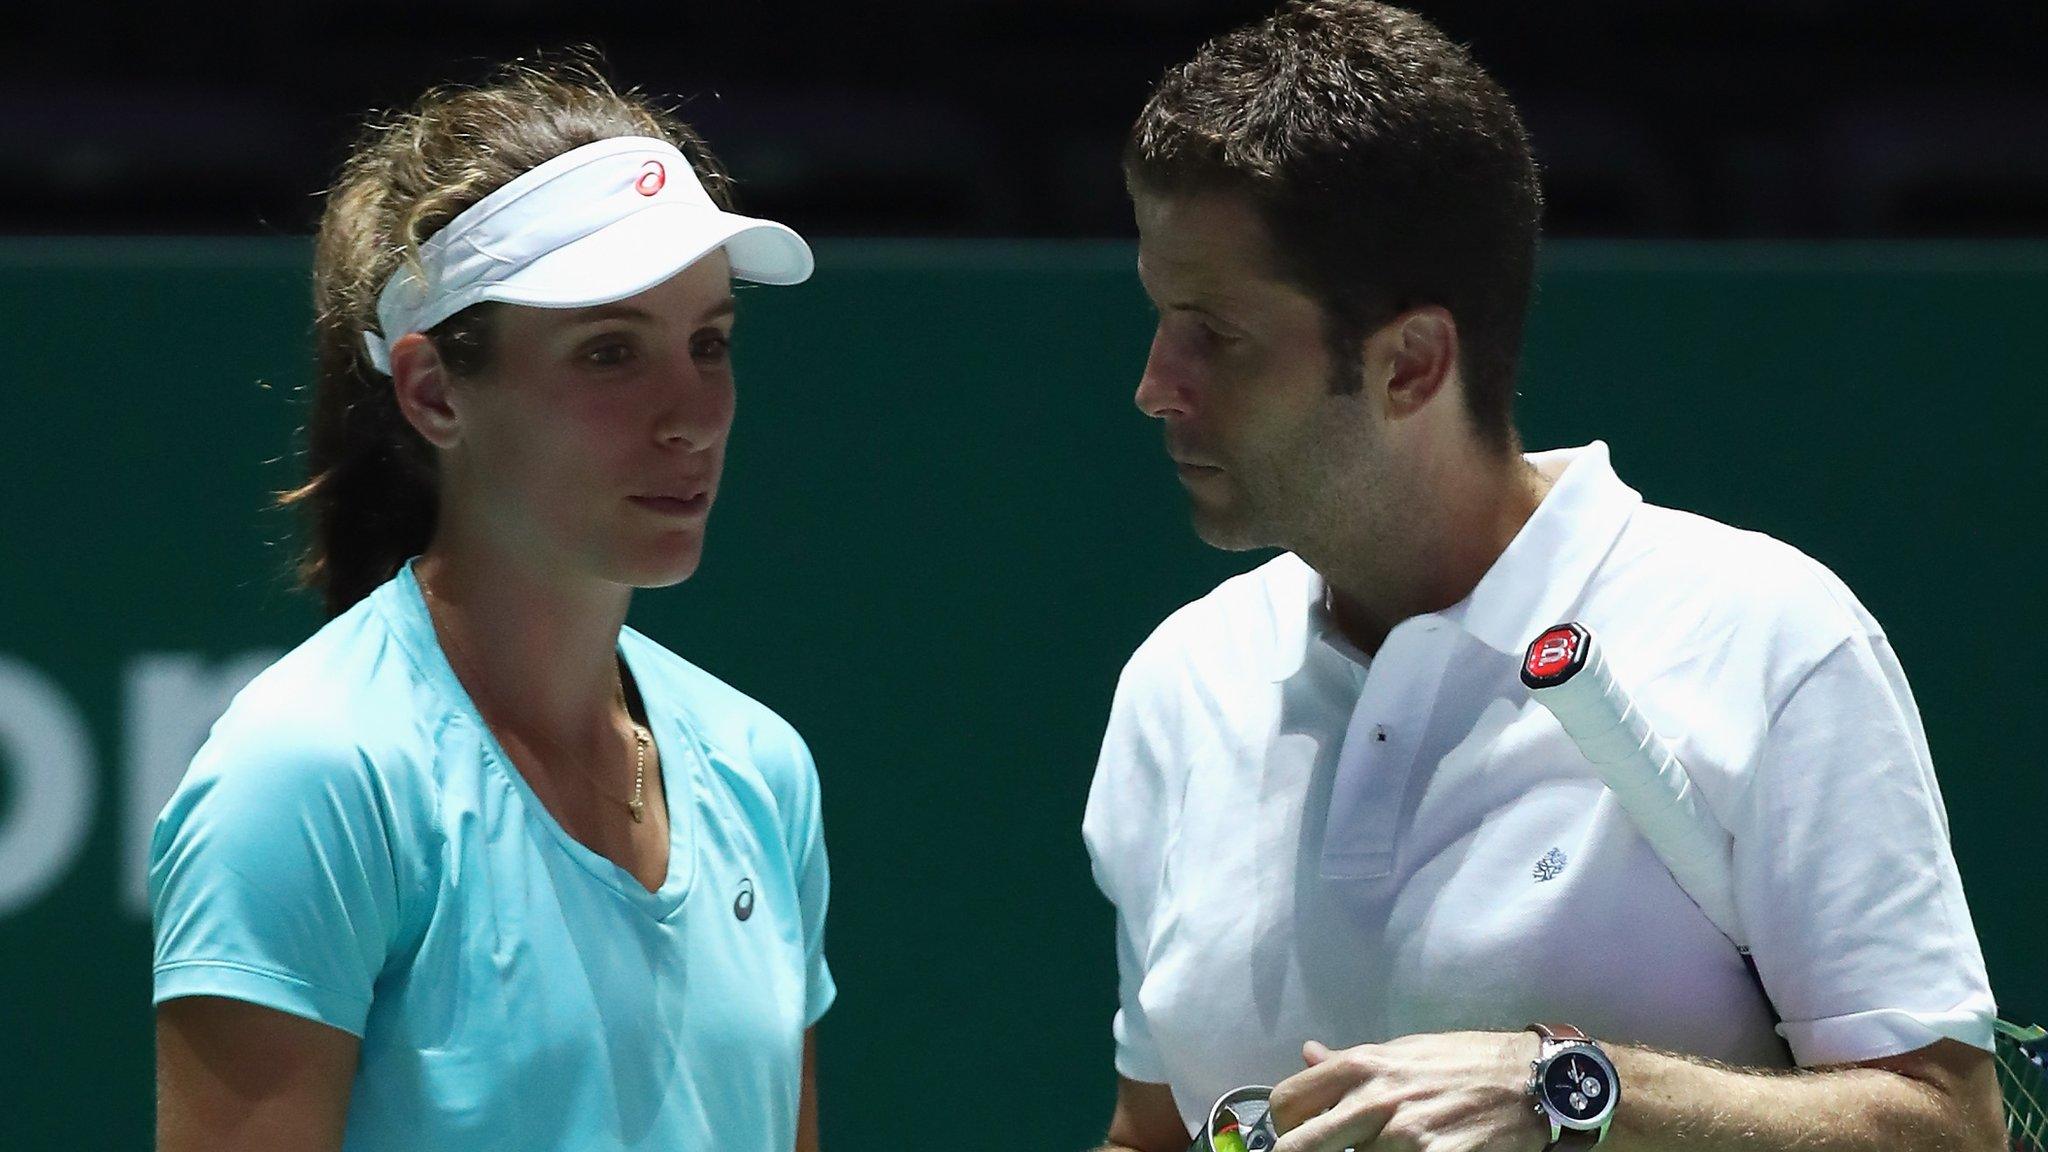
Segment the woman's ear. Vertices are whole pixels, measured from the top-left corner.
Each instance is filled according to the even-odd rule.
[[[458,442],[461,430],[459,417],[450,400],[448,371],[432,341],[422,333],[412,333],[400,338],[390,349],[391,380],[398,406],[408,423],[432,446],[443,449],[451,448]]]

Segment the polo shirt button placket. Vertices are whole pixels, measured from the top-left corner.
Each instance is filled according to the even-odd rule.
[[[1416,619],[1396,627],[1374,657],[1339,754],[1324,837],[1321,873],[1328,880],[1361,881],[1385,879],[1393,874],[1402,805],[1420,748],[1416,744],[1439,688],[1447,657],[1445,646],[1435,637],[1437,621]]]

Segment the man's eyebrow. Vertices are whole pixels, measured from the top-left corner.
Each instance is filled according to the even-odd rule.
[[[1142,290],[1156,313],[1179,312],[1194,312],[1222,321],[1226,311],[1242,311],[1244,306],[1226,294],[1214,295],[1206,291],[1182,292],[1171,299],[1161,299],[1154,291],[1146,276],[1147,268],[1142,256],[1137,263],[1138,279]]]
[[[729,295],[703,313],[699,320],[709,320],[727,318],[736,314],[736,299]]]
[[[1171,313],[1182,313],[1191,314],[1228,327],[1236,326],[1227,313],[1227,302],[1211,302],[1198,297],[1168,302],[1153,301],[1153,310],[1162,316]]]

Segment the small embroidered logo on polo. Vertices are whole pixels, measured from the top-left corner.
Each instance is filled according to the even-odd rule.
[[[740,888],[733,905],[733,911],[736,918],[741,921],[749,920],[754,911],[755,903],[754,887],[750,878],[743,878]]]
[[[1537,862],[1533,869],[1534,878],[1538,883],[1554,879],[1563,872],[1568,862],[1566,855],[1557,847],[1553,847]]]

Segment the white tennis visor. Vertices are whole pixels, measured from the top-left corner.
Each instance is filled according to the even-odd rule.
[[[783,286],[807,280],[815,264],[810,248],[796,232],[781,224],[722,211],[711,199],[685,156],[666,140],[621,136],[581,146],[532,168],[466,209],[420,246],[418,265],[403,263],[381,290],[377,310],[380,331],[363,334],[370,361],[388,376],[390,347],[404,335],[427,330],[475,303],[490,300],[548,308],[587,307],[625,299],[662,283],[717,249],[727,251],[735,278]]]

